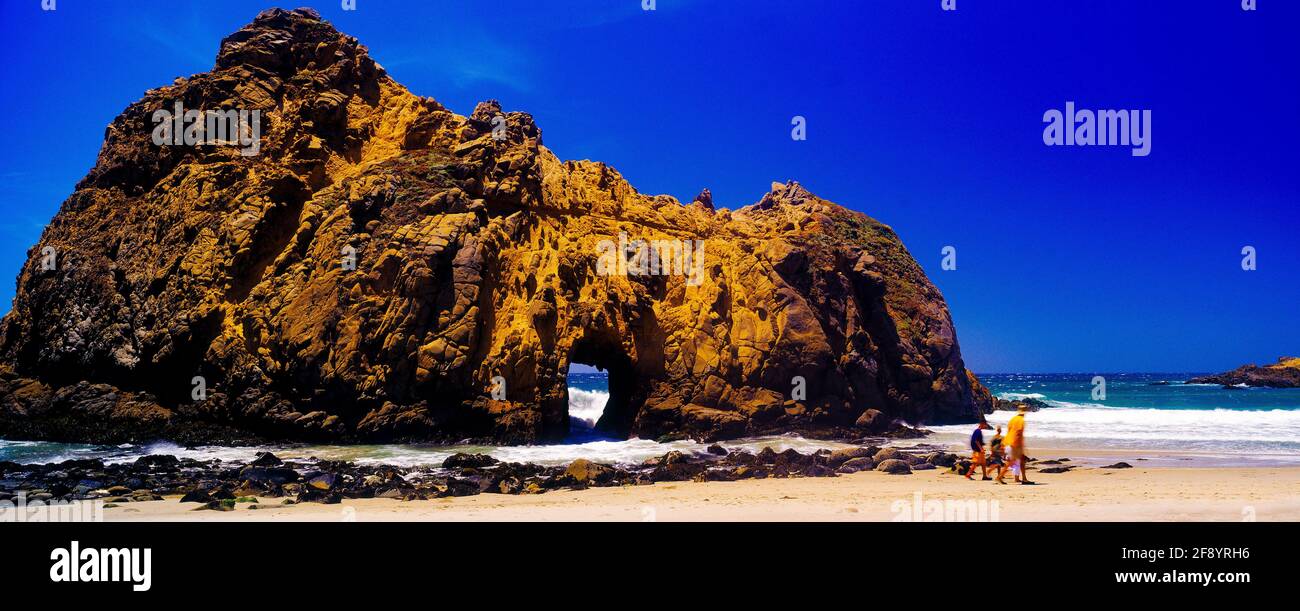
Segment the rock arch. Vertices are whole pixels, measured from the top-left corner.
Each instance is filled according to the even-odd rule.
[[[850,426],[868,408],[920,423],[974,420],[992,401],[966,370],[944,300],[888,226],[815,196],[795,182],[776,183],[759,202],[733,211],[716,207],[707,190],[690,203],[639,193],[615,169],[596,161],[562,161],[545,147],[532,117],[489,100],[464,117],[409,92],[385,73],[356,40],[338,32],[311,10],[268,10],[222,43],[215,69],[146,93],[111,124],[98,160],[31,251],[52,247],[76,267],[43,273],[32,259],[22,272],[13,308],[0,326],[0,434],[106,441],[143,434],[212,440],[212,425],[280,438],[368,441],[488,439],[519,444],[558,438],[567,426],[566,368],[573,358],[608,366],[619,398],[600,425],[621,436],[705,438]],[[179,98],[194,108],[258,108],[271,125],[255,158],[223,147],[159,147],[151,143],[149,113]],[[619,238],[703,242],[700,273],[600,273],[601,244]],[[214,391],[205,401],[166,400],[200,370]],[[787,397],[795,375],[807,379],[806,399]],[[355,253],[355,270],[338,263],[344,249]],[[507,132],[492,133],[501,116]]]

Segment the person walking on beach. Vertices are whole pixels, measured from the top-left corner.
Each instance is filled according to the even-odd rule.
[[[1004,462],[1003,431],[1001,426],[997,426],[995,432],[995,434],[989,443],[988,469],[998,472],[1002,469]],[[987,477],[984,479],[992,479]]]
[[[986,421],[981,420],[973,432],[970,439],[970,445],[972,452],[971,464],[965,476],[968,480],[972,480],[974,469],[979,465],[982,469],[982,479],[986,480],[990,479],[988,472],[989,468],[985,459],[985,445],[982,431],[988,429],[992,428]]]
[[[1007,426],[1007,433],[1002,443],[1008,450],[1008,455],[1006,463],[999,471],[997,479],[998,484],[1005,484],[1004,477],[1008,467],[1012,467],[1015,480],[1021,484],[1031,484],[1027,477],[1024,451],[1025,447],[1024,434],[1026,406],[1022,404],[1018,407],[1016,415],[1011,418]]]

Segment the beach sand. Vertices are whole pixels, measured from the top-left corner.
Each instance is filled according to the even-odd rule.
[[[1081,468],[1061,474],[1030,473],[1037,486],[1001,485],[987,481],[969,481],[944,469],[900,475],[866,472],[830,478],[763,479],[732,482],[681,482],[516,496],[493,494],[422,501],[351,499],[332,505],[310,503],[282,506],[282,499],[266,498],[255,511],[242,502],[235,511],[194,511],[195,503],[180,503],[177,496],[161,501],[130,503],[104,510],[105,521],[718,521],[887,521],[941,517],[963,521],[1300,521],[1300,467],[1219,468],[1199,467],[1148,467],[1138,464],[1132,469]]]

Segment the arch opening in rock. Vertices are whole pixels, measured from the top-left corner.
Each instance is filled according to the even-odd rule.
[[[569,360],[569,369],[566,373],[566,389],[569,411],[569,438],[590,437],[627,439],[637,416],[635,400],[636,378],[632,361],[614,338],[593,338],[589,334],[574,344]],[[605,378],[605,389],[593,388],[593,378],[598,378],[601,372]],[[603,399],[598,410],[594,403]],[[598,371],[595,376],[586,372]],[[585,426],[591,427],[584,431]]]
[[[609,398],[608,371],[597,368],[591,364],[574,362],[569,365],[566,382],[568,414],[568,432],[564,442],[571,443],[579,443],[610,438],[595,429],[604,411]]]

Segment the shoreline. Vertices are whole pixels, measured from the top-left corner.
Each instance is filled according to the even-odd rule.
[[[968,455],[945,452],[953,446],[918,439],[885,446],[853,446],[813,452],[729,449],[715,445],[699,452],[673,450],[640,463],[612,465],[579,458],[562,467],[500,461],[488,454],[455,454],[439,466],[401,467],[285,457],[260,452],[253,461],[198,460],[154,453],[128,463],[108,464],[92,460],[45,464],[33,469],[0,462],[0,480],[8,484],[0,502],[18,503],[13,494],[27,488],[27,501],[102,500],[104,521],[681,521],[934,521],[927,512],[938,511],[940,521],[1300,521],[1300,465],[1223,466],[1207,463],[1203,457],[1165,450],[1028,448],[1029,474],[1037,486],[999,485],[991,481],[969,481],[951,469],[967,464]],[[92,479],[101,485],[83,488]]]
[[[233,511],[194,511],[198,503],[180,503],[178,497],[119,505],[104,510],[104,521],[156,522],[295,521],[311,522],[400,521],[464,522],[469,521],[568,522],[628,521],[735,521],[818,522],[927,521],[926,502],[939,501],[946,511],[966,511],[964,521],[1026,521],[1135,522],[1154,521],[1300,521],[1300,467],[1269,468],[1137,467],[1117,470],[1083,468],[1056,475],[1029,471],[1038,485],[1027,486],[968,480],[945,470],[920,471],[909,476],[862,472],[831,478],[756,479],[731,482],[671,482],[578,490],[559,490],[536,495],[489,494],[428,500],[346,499],[336,504],[302,503],[282,506],[279,499],[259,499],[258,509],[247,508],[253,503],[239,503]],[[945,520],[964,515],[948,513]]]

